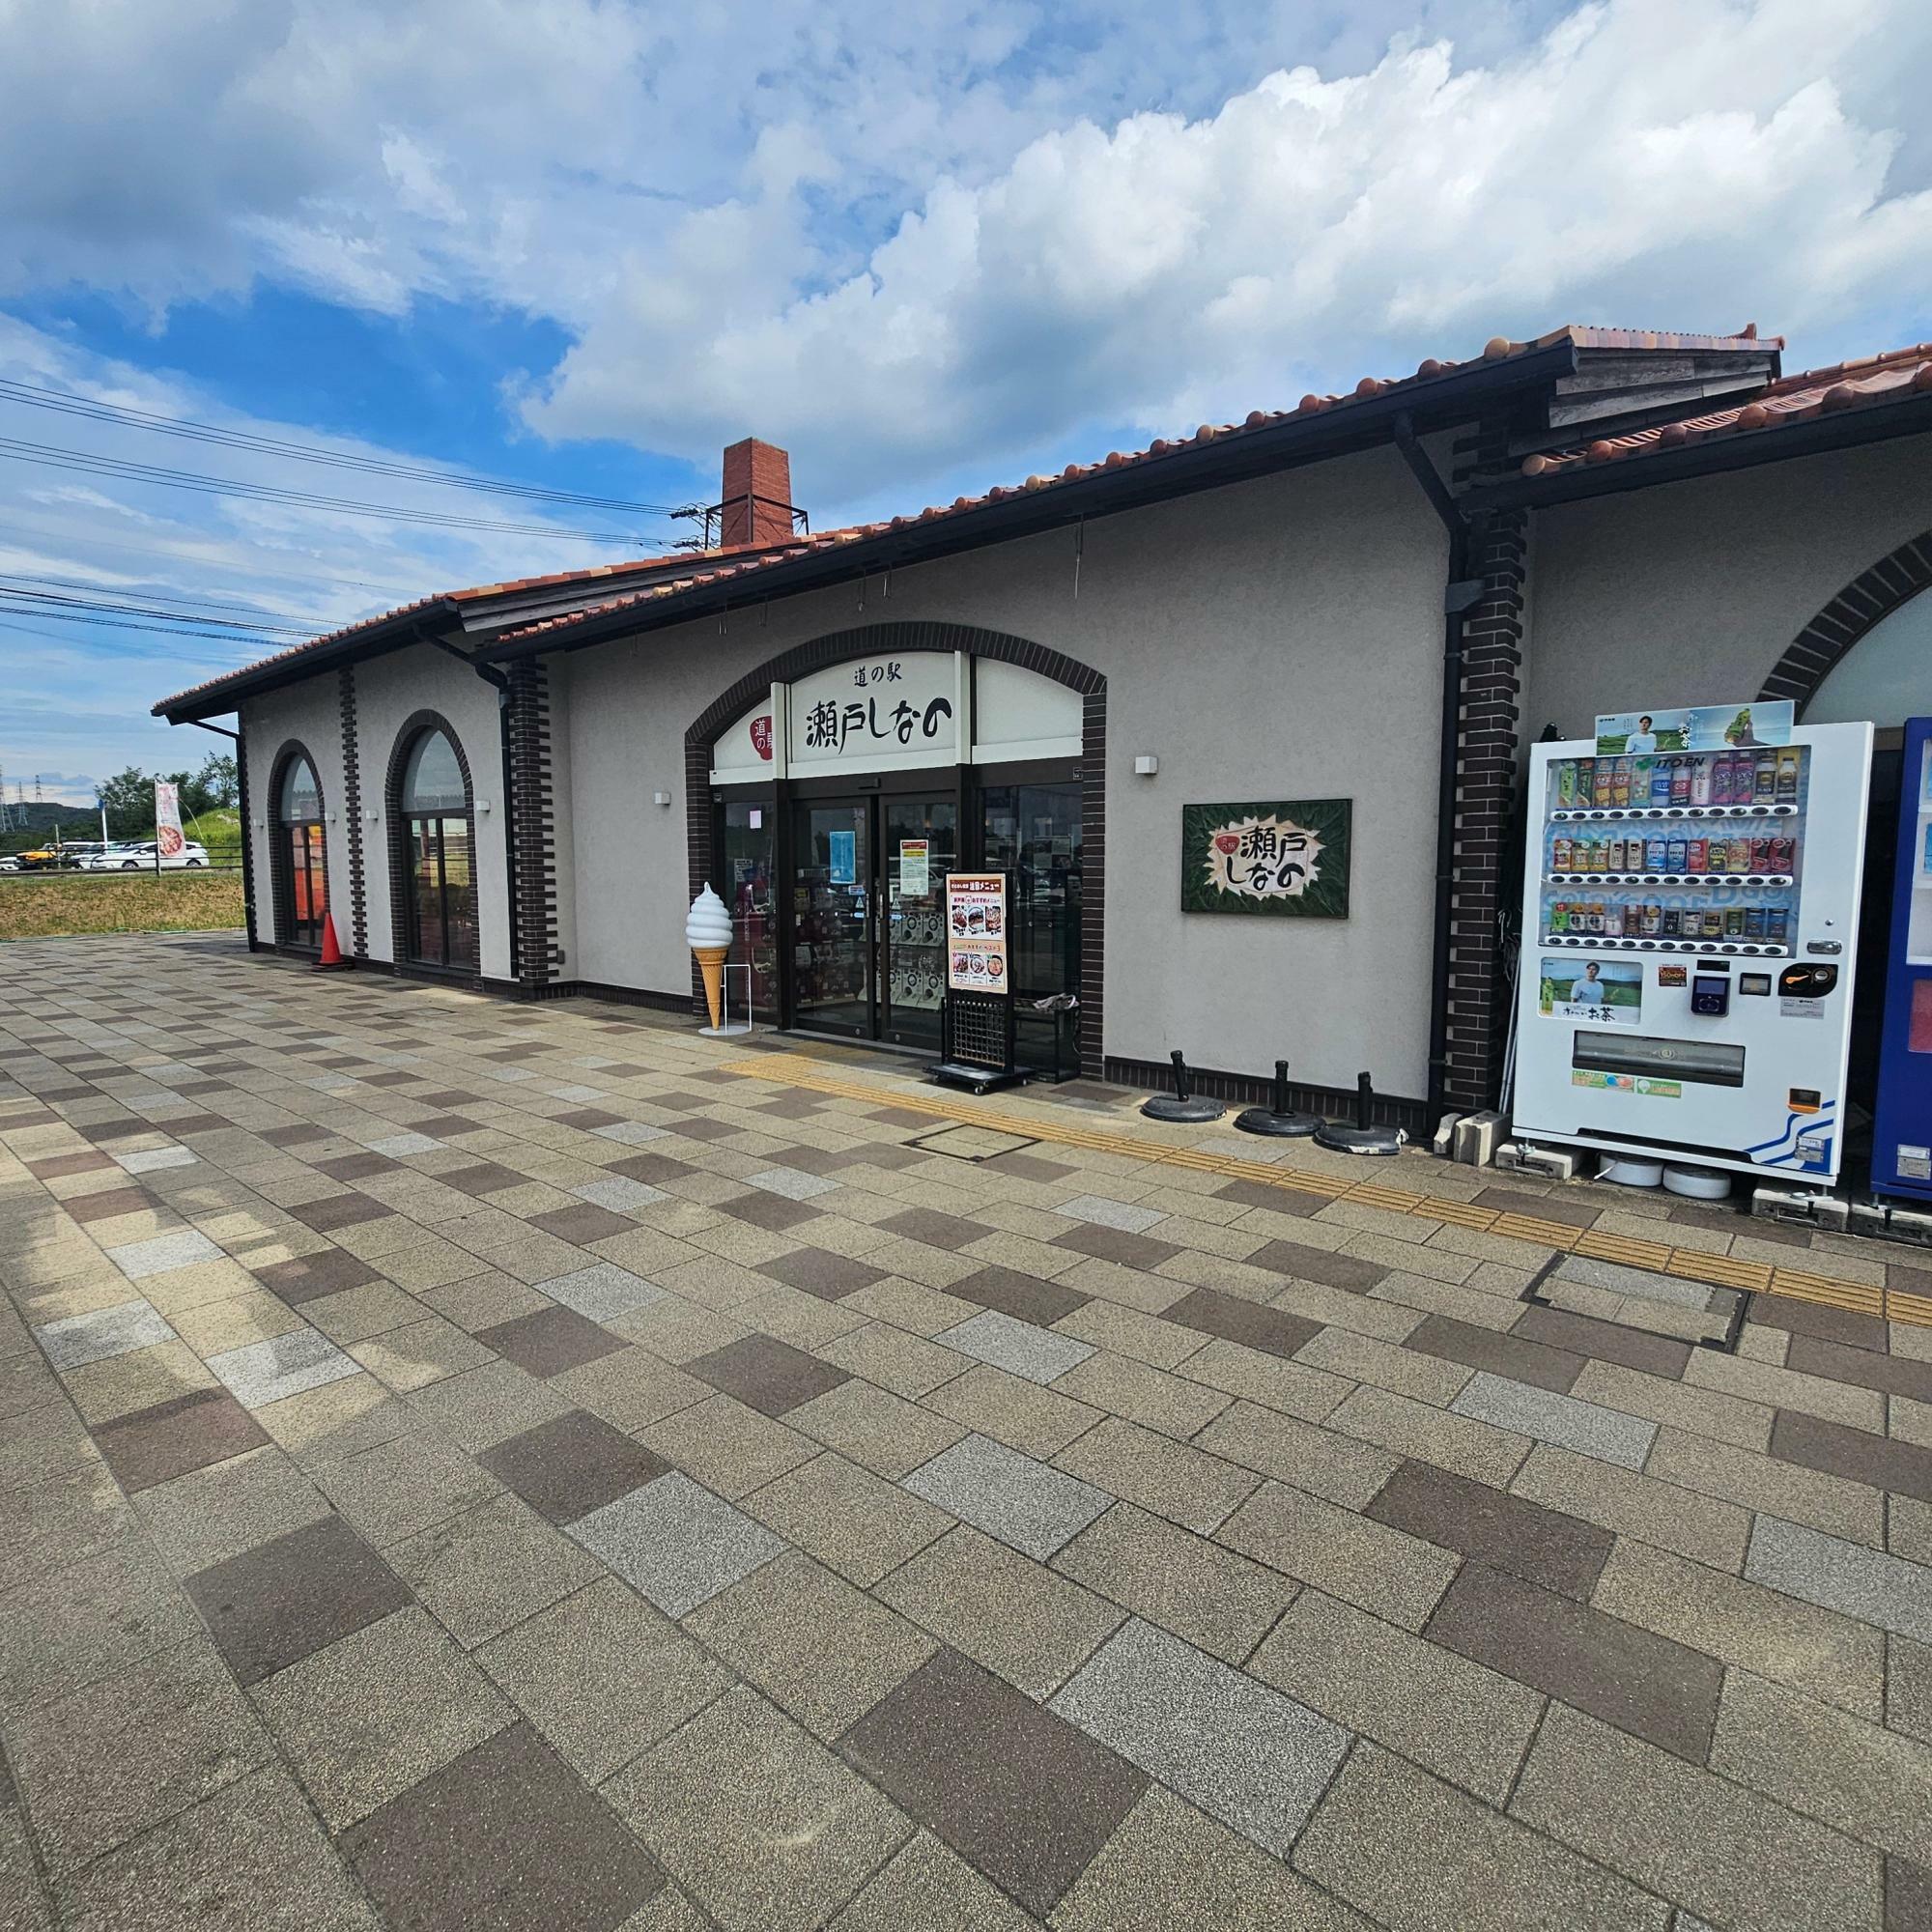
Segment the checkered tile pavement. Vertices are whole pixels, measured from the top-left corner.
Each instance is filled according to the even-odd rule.
[[[791,1085],[778,1057],[702,1042],[680,1021],[583,1001],[522,1008],[367,974],[327,980],[203,939],[113,938],[7,948],[0,1023],[0,1925],[100,1928],[957,1929],[1701,1927],[1932,1927],[1932,1330],[1759,1295],[1733,1355],[1698,1347],[1724,1291],[1691,1288],[1632,1326],[1628,1276],[1572,1257],[1522,1299],[1547,1252],[1457,1224],[1052,1142],[967,1162],[908,1145],[931,1129],[903,1064],[838,1059],[859,1098]],[[1426,1194],[1790,1264],[1803,1239],[1711,1211],[1511,1183],[1412,1157],[1400,1181]],[[1863,1245],[1811,1236],[1812,1265],[1917,1293],[1927,1280]],[[1094,1090],[1001,1096],[1001,1116],[1131,1120],[1131,1100]]]

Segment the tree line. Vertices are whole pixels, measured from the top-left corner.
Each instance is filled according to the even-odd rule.
[[[155,784],[156,778],[177,784],[184,827],[204,813],[235,807],[239,800],[239,778],[235,756],[212,752],[197,770],[149,774],[132,764],[99,786],[99,799],[106,813],[110,837],[129,838],[152,837],[155,829]]]

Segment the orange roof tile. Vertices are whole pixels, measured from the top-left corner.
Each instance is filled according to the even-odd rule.
[[[1525,457],[1520,473],[1531,478],[1549,476],[1592,465],[1619,462],[1731,435],[1777,429],[1831,413],[1901,401],[1916,394],[1932,393],[1932,343],[1924,343],[1782,378],[1764,386],[1748,401],[1700,415],[1685,417],[1623,436],[1597,440],[1580,448]]]

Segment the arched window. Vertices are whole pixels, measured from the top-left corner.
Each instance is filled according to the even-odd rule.
[[[282,945],[320,949],[327,900],[323,802],[314,767],[307,753],[298,746],[284,751],[275,796],[276,833],[273,844],[277,939]]]
[[[473,812],[467,769],[452,737],[439,724],[421,728],[410,743],[398,784],[397,816],[404,914],[403,954],[412,963],[450,970],[475,971],[478,961],[477,912],[473,851]]]

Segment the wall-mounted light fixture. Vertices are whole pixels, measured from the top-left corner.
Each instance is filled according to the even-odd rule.
[[[474,810],[479,814],[488,814],[492,809],[490,801],[482,799],[477,799],[474,805]]]
[[[1151,777],[1157,775],[1159,768],[1159,761],[1157,755],[1149,753],[1135,755],[1133,766],[1135,776]]]
[[[672,802],[671,792],[665,790],[656,790],[653,794],[653,803],[659,807],[668,807]]]

